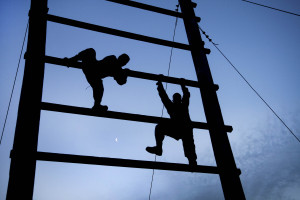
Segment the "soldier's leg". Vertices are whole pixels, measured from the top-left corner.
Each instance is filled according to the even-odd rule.
[[[93,90],[94,104],[93,108],[96,109],[102,109],[107,110],[107,106],[102,106],[101,103],[104,91],[103,82],[101,78],[100,81],[90,83],[91,86]]]
[[[160,156],[161,154],[162,156],[162,146],[165,135],[165,134],[168,130],[167,131],[168,126],[167,128],[168,125],[163,123],[159,123],[161,124],[156,125],[155,130],[155,134],[156,146],[152,147],[147,147],[146,150],[147,151],[150,153],[152,153]]]
[[[193,135],[193,129],[189,128],[190,129],[186,130],[185,136],[182,139],[182,140],[184,151],[185,157],[187,157],[190,165],[197,165],[196,159],[197,161],[197,156],[195,151],[195,147]]]
[[[162,147],[163,141],[165,137],[165,132],[167,132],[166,127],[166,125],[164,124],[158,124],[155,129],[155,133],[156,145],[161,151],[162,149]]]

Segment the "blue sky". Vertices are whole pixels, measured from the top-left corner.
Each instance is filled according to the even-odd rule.
[[[199,24],[219,46],[240,71],[294,132],[300,138],[299,120],[300,116],[299,69],[300,17],[294,16],[236,0],[197,0],[196,15],[202,18]],[[212,50],[208,58],[214,80],[220,87],[218,94],[225,124],[233,126],[234,130],[229,137],[237,165],[242,171],[241,179],[247,199],[299,199],[300,177],[300,145],[288,131],[237,74],[213,46],[206,41],[206,47]],[[154,145],[154,124],[139,123],[42,111],[41,119],[38,151],[144,160],[154,160],[154,156],[147,153],[144,147]],[[152,170],[43,162],[37,162],[34,199],[148,199]],[[86,48],[93,47],[97,52],[97,58],[101,59],[108,55],[119,55],[126,52],[131,58],[127,68],[157,74],[167,74],[170,48],[141,42],[48,22],[46,55],[58,57],[69,57]],[[48,0],[48,7],[51,14],[168,40],[172,39],[175,18],[99,0],[90,1]],[[0,0],[0,56],[0,120],[2,129],[26,26],[30,1],[13,0],[9,1]],[[223,195],[219,177],[215,175],[161,171],[155,171],[152,194],[152,199],[222,199]],[[129,78],[126,85],[120,86],[111,78],[105,78],[104,83],[105,90],[103,104],[108,105],[110,110],[156,116],[160,116],[162,107],[156,88],[155,82],[133,78]],[[80,70],[46,64],[43,97],[43,101],[90,108],[93,104],[92,92]],[[22,59],[15,90],[0,151],[0,199],[5,199],[10,161],[9,155],[12,145],[25,60]],[[196,81],[196,77],[190,53],[184,50],[174,49],[170,75]],[[199,165],[215,165],[213,153],[208,132],[203,130],[194,130],[196,149]],[[166,138],[164,145],[164,155],[157,160],[165,162],[188,163],[184,156],[181,142]],[[190,112],[193,121],[205,121],[199,89],[189,88],[191,93]],[[300,14],[300,2],[296,0],[274,1],[256,0],[256,2]],[[141,2],[173,10],[177,4],[176,0],[161,1],[139,0]],[[187,43],[183,22],[179,18],[175,41],[183,43]],[[169,84],[167,93],[171,95],[175,92],[180,92],[180,86]]]

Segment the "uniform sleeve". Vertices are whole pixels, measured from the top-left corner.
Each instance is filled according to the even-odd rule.
[[[182,99],[182,103],[186,106],[189,106],[190,93],[187,87],[186,87],[182,85],[181,88],[182,86],[183,95]]]
[[[157,89],[158,89],[159,95],[163,103],[167,110],[170,110],[172,103],[165,91],[162,85],[159,85]]]

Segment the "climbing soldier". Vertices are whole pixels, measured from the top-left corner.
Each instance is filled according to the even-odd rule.
[[[122,68],[128,63],[130,59],[127,54],[122,54],[117,58],[113,55],[108,56],[101,60],[96,60],[96,53],[93,48],[89,48],[82,51],[75,56],[70,58],[66,58],[69,64],[76,61],[82,61],[82,70],[88,82],[93,89],[94,105],[91,109],[107,111],[108,107],[107,106],[101,105],[101,103],[104,91],[103,83],[102,79],[110,76],[114,78],[119,85],[124,85],[127,81],[127,76]]]
[[[173,101],[170,100],[163,87],[161,81],[158,81],[157,83],[159,95],[170,116],[170,120],[161,122],[157,124],[155,128],[155,132],[156,146],[152,147],[147,147],[146,150],[150,153],[155,154],[161,156],[163,151],[162,149],[162,145],[164,138],[166,135],[173,138],[177,140],[182,139],[185,157],[187,157],[190,165],[195,167],[197,164],[196,160],[197,156],[195,152],[195,148],[193,136],[193,129],[191,125],[191,121],[188,110],[190,94],[187,88],[181,82],[181,86],[183,93],[183,97],[178,93],[173,94]]]

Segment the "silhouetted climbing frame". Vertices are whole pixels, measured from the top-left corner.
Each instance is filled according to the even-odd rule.
[[[246,198],[239,178],[241,171],[237,169],[228,139],[227,132],[232,132],[232,127],[224,125],[222,116],[216,93],[218,86],[214,84],[210,71],[206,56],[210,51],[204,48],[204,43],[199,32],[197,23],[201,18],[196,17],[193,9],[197,5],[189,0],[178,0],[183,13],[180,13],[128,0],[106,0],[113,2],[159,13],[183,18],[188,38],[189,45],[132,33],[78,21],[48,14],[47,0],[31,0],[31,6],[29,14],[29,32],[24,75],[19,106],[18,115],[13,148],[11,152],[11,163],[7,195],[7,199],[12,200],[18,199],[21,193],[22,199],[32,199],[33,193],[36,164],[36,160],[76,163],[102,165],[126,167],[152,169],[168,170],[219,174],[225,199],[236,199],[241,200]],[[147,116],[134,114],[109,111],[104,113],[98,113],[90,109],[44,102],[41,103],[45,62],[58,65],[66,65],[65,60],[45,55],[45,49],[47,21],[49,21],[132,39],[191,51],[197,75],[198,81],[184,80],[172,77],[162,76],[147,73],[127,70],[127,75],[133,77],[152,80],[159,80],[170,83],[179,84],[183,81],[185,85],[200,88],[207,123],[197,122],[193,122],[193,127],[203,129],[209,130],[217,166],[199,166],[191,168],[190,165],[170,163],[98,157],[61,154],[37,151],[38,137],[40,117],[41,110],[45,110],[75,114],[103,117],[152,123],[156,123],[168,119],[151,116]],[[71,67],[80,68],[80,63],[72,63]]]

